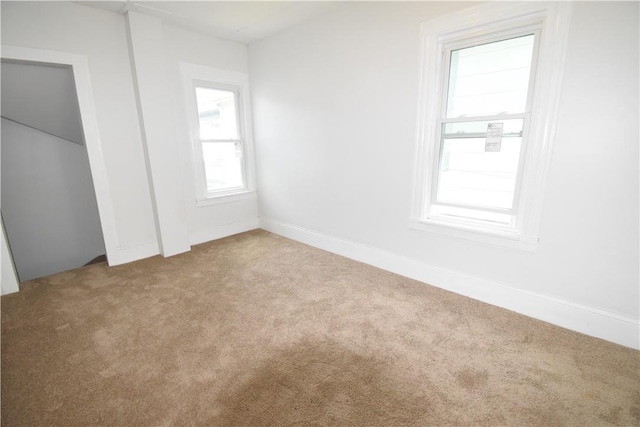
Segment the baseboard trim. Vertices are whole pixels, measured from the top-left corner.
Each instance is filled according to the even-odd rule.
[[[190,234],[190,244],[195,245],[222,238],[259,228],[259,219],[255,217],[250,218],[219,225],[213,226],[205,230],[199,230]]]
[[[146,258],[159,254],[159,248],[157,242],[149,242],[144,244],[126,247],[117,247],[115,251],[107,249],[107,261],[109,266],[114,266],[124,264]]]
[[[260,227],[275,234],[349,258],[462,295],[581,333],[635,349],[640,349],[640,321],[588,306],[549,296],[521,290],[493,282],[434,266],[387,251],[321,233],[291,224],[266,218],[260,218]]]
[[[259,219],[255,217],[225,224],[212,226],[206,230],[202,230],[190,233],[189,240],[190,245],[194,245],[225,237],[259,228]],[[127,247],[119,247],[114,251],[107,251],[107,258],[109,267],[124,264],[157,255],[160,253],[157,242],[148,242],[150,243]]]

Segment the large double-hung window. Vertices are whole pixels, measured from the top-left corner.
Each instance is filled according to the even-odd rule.
[[[536,245],[543,184],[555,123],[566,28],[557,28],[558,22],[567,25],[569,7],[557,4],[491,4],[423,23],[423,66],[416,175],[416,190],[412,224],[415,229],[506,246],[529,249]]]

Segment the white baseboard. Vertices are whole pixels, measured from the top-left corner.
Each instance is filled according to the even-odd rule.
[[[206,230],[202,230],[190,233],[189,240],[190,245],[194,245],[225,237],[259,228],[259,219],[256,217],[225,224],[212,226]],[[127,247],[119,247],[115,250],[107,251],[108,264],[111,266],[119,265],[135,261],[157,255],[160,253],[157,242],[148,242],[150,243]]]
[[[109,267],[123,264],[154,256],[159,254],[159,248],[157,242],[149,242],[144,244],[126,247],[117,247],[115,251],[107,249],[107,258]]]
[[[190,244],[195,245],[233,235],[259,228],[259,220],[257,217],[253,217],[220,225],[216,225],[204,230],[195,231],[190,234]]]
[[[591,336],[636,349],[640,349],[640,325],[639,321],[595,308],[549,296],[525,291],[427,264],[387,251],[342,239],[271,219],[260,218],[260,227],[270,232],[380,268],[413,279],[484,302]]]

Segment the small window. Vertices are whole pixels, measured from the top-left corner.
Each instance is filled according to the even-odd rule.
[[[420,230],[513,247],[530,247],[538,241],[537,233],[545,174],[555,121],[566,32],[570,7],[551,3],[546,5],[526,4],[491,4],[423,23],[423,79],[420,110],[415,195],[412,227]],[[553,24],[555,19],[565,19],[563,27]]]
[[[243,152],[244,143],[239,125],[239,115],[238,93],[232,90],[196,85],[195,90],[198,111],[199,139],[201,144],[206,184],[206,193],[210,195],[245,188]]]
[[[246,75],[189,64],[181,64],[185,82],[185,90],[187,94],[187,111],[191,128],[196,176],[196,192],[199,205],[214,202],[224,196],[235,196],[251,192],[253,188],[251,169],[249,128],[248,123],[248,85]]]

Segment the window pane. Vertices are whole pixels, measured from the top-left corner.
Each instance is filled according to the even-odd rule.
[[[452,51],[450,61],[449,82],[446,117],[450,118],[467,116],[490,115],[504,113],[516,114],[525,112],[534,40],[534,35],[520,37]]]
[[[200,138],[204,140],[219,139],[239,139],[237,119],[237,102],[236,95],[233,91],[200,87],[196,87],[196,96],[199,120]]]
[[[202,143],[206,180],[207,192],[213,192],[221,190],[244,187],[243,176],[243,170],[242,147],[239,143],[228,142],[220,143]]]
[[[437,193],[437,201],[463,205],[510,209],[512,206],[520,154],[523,120],[506,120],[508,121],[453,123],[443,125],[443,131]],[[499,137],[487,135],[487,128],[502,124],[503,135]]]

